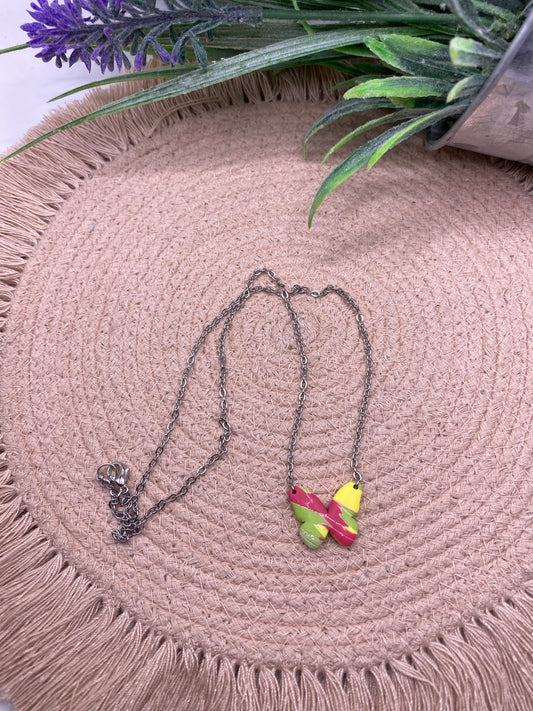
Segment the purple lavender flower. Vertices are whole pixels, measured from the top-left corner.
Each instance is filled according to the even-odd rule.
[[[45,0],[38,0],[31,3],[31,9],[27,11],[36,22],[24,24],[20,27],[31,37],[28,44],[32,46],[39,46],[44,47],[36,56],[47,62],[56,57],[56,66],[61,67],[63,62],[67,60],[66,54],[67,46],[71,41],[72,36],[80,31],[88,20],[83,18],[80,4],[68,0],[62,5],[56,0],[50,4]],[[86,65],[90,70],[90,58],[87,63],[87,57],[83,57]]]
[[[96,60],[100,54],[99,62],[103,73],[106,68],[113,70],[115,60],[119,69],[124,64],[128,69],[131,65],[120,44],[115,40],[114,33],[110,26],[104,22],[96,24],[98,19],[110,22],[124,15],[128,8],[127,3],[120,0],[63,0],[37,0],[32,3],[28,12],[35,22],[22,25],[21,29],[29,35],[29,45],[43,48],[36,56],[47,62],[54,58],[58,68],[68,61],[69,66],[79,60],[83,61],[89,72],[91,68],[91,60]],[[67,51],[71,52],[67,59]]]
[[[218,7],[210,0],[165,0],[168,10],[158,10],[155,0],[35,0],[28,11],[34,21],[20,26],[29,36],[28,45],[42,49],[36,56],[47,62],[55,58],[55,63],[59,67],[68,62],[70,66],[81,59],[90,72],[92,61],[100,65],[103,74],[106,69],[113,71],[116,62],[117,69],[132,67],[125,50],[134,55],[134,66],[139,72],[146,63],[147,52],[151,46],[164,63],[181,64],[185,63],[185,44],[190,41],[200,66],[206,66],[208,62],[207,54],[197,38],[197,33],[204,32],[210,37],[210,30],[221,24],[245,23],[255,25],[261,22],[261,7]],[[159,42],[158,37],[167,30],[174,45],[170,54]],[[178,38],[174,25],[191,25]]]

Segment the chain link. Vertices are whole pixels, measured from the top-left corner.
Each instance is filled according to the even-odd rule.
[[[339,287],[328,285],[320,292],[296,284],[289,292],[272,269],[261,267],[254,271],[246,283],[245,289],[204,328],[188,356],[171,417],[161,441],[135,489],[135,493],[130,496],[126,481],[130,470],[119,462],[102,464],[97,470],[97,480],[110,491],[111,499],[108,505],[122,526],[112,533],[116,541],[123,542],[140,533],[145,522],[168,504],[185,495],[198,478],[226,453],[232,430],[227,418],[227,394],[225,386],[227,375],[225,345],[226,336],[234,317],[252,295],[261,292],[271,293],[281,297],[288,311],[296,338],[300,360],[300,385],[294,422],[289,442],[287,464],[287,486],[294,488],[294,452],[301,421],[307,387],[308,363],[299,323],[290,298],[293,294],[306,294],[316,298],[324,297],[331,292],[335,292],[344,299],[354,311],[366,358],[366,372],[361,405],[350,465],[355,485],[363,480],[357,467],[361,441],[368,405],[373,365],[371,347],[359,306],[348,293]],[[207,337],[225,317],[226,319],[219,336],[217,350],[219,365],[219,382],[220,410],[219,423],[223,431],[220,437],[218,449],[190,476],[184,480],[179,490],[154,504],[140,517],[138,509],[138,498],[145,486],[175,427],[191,370],[198,352]],[[265,273],[274,281],[278,289],[268,286],[251,286],[256,278]]]

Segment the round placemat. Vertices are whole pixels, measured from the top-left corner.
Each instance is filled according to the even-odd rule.
[[[1,288],[0,687],[19,710],[286,711],[530,709],[533,704],[531,542],[533,267],[531,175],[513,165],[453,149],[429,153],[417,135],[341,185],[322,203],[309,230],[306,215],[327,169],[319,163],[326,150],[354,125],[349,116],[313,137],[306,160],[300,147],[307,128],[334,102],[332,73],[310,69],[248,77],[188,96],[129,111],[61,133],[1,166]],[[227,337],[227,397],[232,436],[227,453],[178,500],[148,521],[140,535],[121,545],[110,535],[117,523],[94,473],[103,462],[123,461],[137,483],[165,432],[190,350],[206,324],[241,292],[250,274],[258,267],[271,268],[289,288],[298,283],[319,291],[330,283],[348,291],[361,308],[373,350],[374,376],[359,461],[364,488],[357,541],[348,549],[329,538],[314,552],[303,545],[286,492],[286,461],[300,381],[298,353],[290,318],[279,296],[266,293],[252,296],[235,318]],[[364,381],[365,357],[353,311],[334,293],[320,299],[293,295],[308,360],[308,388],[294,458],[295,480],[327,502],[350,477],[350,461]],[[194,362],[176,427],[140,498],[141,512],[175,490],[217,449],[219,434],[218,329],[207,337]],[[51,117],[26,138],[133,90],[127,86],[94,93]]]

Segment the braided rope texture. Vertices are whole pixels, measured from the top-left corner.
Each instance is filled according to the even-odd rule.
[[[306,129],[333,102],[334,73],[307,70],[258,75],[77,127],[0,166],[0,413],[0,686],[18,710],[197,711],[500,710],[525,711],[533,706],[532,655],[533,608],[531,566],[533,246],[531,240],[531,172],[453,148],[430,154],[416,136],[330,194],[307,229],[306,214],[326,171],[319,159],[351,126],[348,118],[314,136],[305,161],[300,148]],[[94,472],[102,462],[123,461],[137,482],[165,429],[190,347],[206,323],[240,292],[251,270],[270,266],[289,287],[298,282],[319,290],[331,283],[349,290],[361,307],[373,347],[374,378],[359,462],[364,486],[357,541],[346,550],[330,538],[315,552],[304,547],[284,489],[286,454],[299,384],[298,356],[292,328],[280,298],[264,293],[249,301],[236,317],[226,339],[228,416],[233,432],[228,452],[185,496],[148,521],[143,533],[122,546],[110,537],[114,522]],[[354,315],[334,293],[321,300],[294,295],[308,357],[309,385],[294,461],[295,481],[328,501],[349,476],[349,462],[366,368]],[[216,334],[210,334],[196,359],[176,428],[139,501],[141,510],[173,491],[215,450],[219,433]],[[132,90],[129,86],[97,92],[46,119],[29,137]]]

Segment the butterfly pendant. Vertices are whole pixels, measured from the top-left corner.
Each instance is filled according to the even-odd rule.
[[[355,517],[359,510],[362,491],[362,486],[352,481],[340,487],[327,509],[318,497],[307,489],[296,485],[288,489],[288,496],[298,521],[302,522],[300,529],[300,536],[305,544],[312,549],[318,548],[326,538],[328,531],[341,545],[348,546],[352,544],[358,534],[358,527]]]

